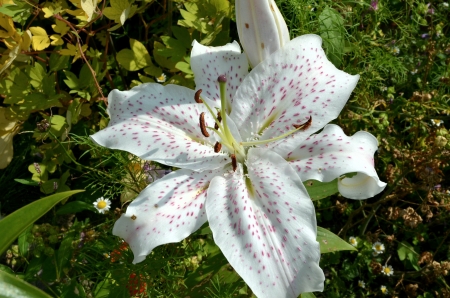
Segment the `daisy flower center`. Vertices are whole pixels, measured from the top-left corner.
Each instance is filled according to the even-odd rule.
[[[102,200],[103,201],[101,201],[97,203],[97,207],[100,209],[104,209],[107,205],[107,204],[106,202]]]

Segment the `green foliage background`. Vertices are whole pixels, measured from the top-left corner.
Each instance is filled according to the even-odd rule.
[[[251,297],[251,292],[227,262],[213,241],[207,225],[182,242],[158,247],[143,263],[132,265],[132,252],[111,233],[112,226],[125,204],[131,200],[162,171],[173,170],[157,164],[144,162],[124,152],[112,151],[92,143],[87,136],[107,126],[106,96],[114,88],[125,90],[142,83],[155,82],[195,87],[189,59],[192,41],[196,40],[205,45],[220,46],[238,38],[234,20],[234,2],[226,0],[70,0],[42,1],[0,0],[0,205],[2,217],[42,197],[71,190],[86,189],[55,207],[32,226],[28,227],[0,258],[0,270],[17,276],[54,297],[204,297]],[[342,251],[323,254],[321,264],[327,279],[324,293],[315,293],[317,297],[367,297],[383,295],[405,297],[450,297],[448,278],[450,253],[449,240],[450,181],[449,177],[450,63],[449,3],[444,1],[340,1],[278,0],[278,4],[288,24],[292,37],[312,32],[321,36],[329,59],[338,67],[351,74],[360,74],[361,78],[349,102],[336,122],[349,136],[360,130],[370,131],[380,142],[375,164],[382,181],[389,183],[387,189],[377,197],[362,201],[350,201],[335,194],[335,184],[327,186],[311,181],[305,183],[315,203],[319,226],[325,227],[347,241],[351,235],[357,239],[357,251]],[[112,211],[105,215],[95,213],[92,203],[101,196],[113,200]],[[386,249],[383,254],[373,255],[372,244],[381,241]],[[391,265],[395,273],[388,277],[381,272],[383,266]],[[332,235],[322,237],[333,247]],[[325,241],[321,241],[323,252],[334,250],[324,246]],[[381,286],[385,286],[389,293],[382,293]]]

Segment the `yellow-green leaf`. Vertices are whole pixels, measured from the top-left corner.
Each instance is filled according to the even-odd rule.
[[[29,29],[31,32],[33,36],[32,37],[32,45],[34,50],[38,51],[43,50],[50,46],[50,40],[44,28],[38,27],[30,27]]]
[[[70,29],[70,28],[65,22],[58,20],[56,20],[55,24],[52,25],[52,29],[57,33],[58,33],[62,36],[66,34]]]
[[[138,41],[134,39],[130,39],[130,45],[131,49],[124,49],[120,51],[117,55],[117,61],[126,69],[130,71],[136,71],[145,67],[153,66],[150,55],[144,45]]]
[[[51,41],[51,45],[58,46],[58,45],[62,45],[64,44],[64,40],[62,39],[61,35],[57,34],[54,34],[50,36]]]
[[[87,15],[88,16],[87,21],[90,22],[97,6],[97,0],[81,0],[81,6],[84,11]]]
[[[103,14],[108,18],[115,21],[117,23],[124,24],[126,20],[134,15],[137,9],[137,5],[131,5],[131,3],[126,0],[112,0],[110,1],[111,7],[108,7],[103,10]]]
[[[74,56],[72,63],[76,61],[77,59],[81,57],[81,52],[80,54],[78,45],[67,44],[67,49],[64,49],[60,50],[60,54],[64,56]],[[87,48],[87,46],[86,44],[81,47],[81,48],[83,52],[85,52]]]

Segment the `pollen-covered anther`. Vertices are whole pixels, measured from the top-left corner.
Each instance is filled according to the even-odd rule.
[[[217,114],[217,120],[220,124],[221,120],[222,120],[220,110]],[[217,131],[219,128],[219,126],[217,122],[216,122],[214,127]]]
[[[312,123],[312,117],[310,116],[309,120],[302,124],[293,124],[294,128],[299,129],[299,130],[304,131],[310,127]]]
[[[195,94],[194,98],[197,103],[203,103],[203,101],[200,97],[201,92],[202,94],[202,89],[200,89],[196,91]]]
[[[222,147],[222,145],[218,142],[216,142],[214,146],[214,152],[216,153],[220,152],[220,151]]]
[[[206,112],[202,112],[200,115],[199,120],[200,124],[200,128],[202,133],[205,137],[209,137],[209,134],[206,128],[206,125],[204,117],[205,113]]]
[[[137,216],[136,215],[132,215],[131,218],[133,221],[137,219]]]
[[[235,154],[231,154],[232,166],[234,172],[236,171],[237,167],[237,162]]]

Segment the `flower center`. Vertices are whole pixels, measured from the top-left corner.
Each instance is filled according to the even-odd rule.
[[[97,203],[97,207],[100,209],[104,209],[107,205],[108,204],[104,201],[101,201]]]
[[[230,153],[232,161],[233,170],[236,170],[236,162],[244,163],[248,147],[263,145],[285,138],[298,131],[303,131],[310,127],[312,122],[312,118],[300,125],[293,124],[293,129],[281,135],[274,138],[262,140],[256,140],[244,142],[238,142],[234,137],[227,122],[227,117],[228,113],[227,109],[226,86],[226,82],[227,80],[225,75],[220,75],[218,78],[220,92],[221,104],[220,110],[214,112],[212,108],[208,105],[206,101],[200,97],[201,89],[196,92],[195,97],[195,102],[204,104],[215,121],[215,127],[207,127],[204,118],[204,112],[200,116],[200,126],[202,133],[205,137],[209,137],[208,129],[214,131],[221,139],[221,143],[216,143],[214,147],[215,152],[220,152],[222,145],[226,147]]]

